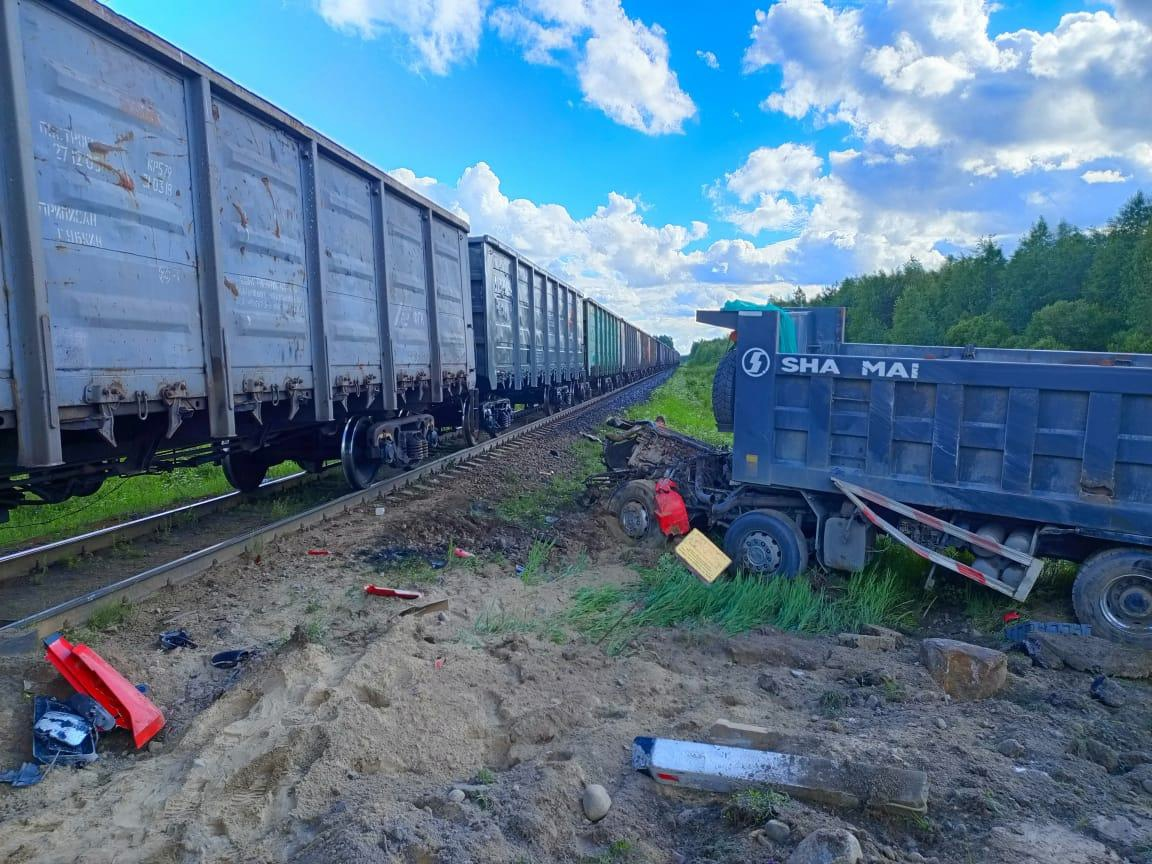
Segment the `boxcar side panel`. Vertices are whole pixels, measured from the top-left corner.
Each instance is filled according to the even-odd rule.
[[[470,332],[467,325],[471,323],[470,306],[465,301],[465,284],[466,262],[463,257],[466,238],[459,229],[446,223],[434,215],[432,219],[432,239],[435,258],[434,266],[439,347],[442,373],[452,379],[463,379],[469,376]]]
[[[183,382],[192,395],[203,396],[205,385],[197,283],[197,255],[193,216],[184,83],[180,79],[62,15],[32,2],[21,5],[24,55],[41,229],[60,407],[85,403],[88,385],[116,385],[127,400],[141,390],[154,400],[165,385]]]
[[[426,253],[420,209],[389,190],[386,194],[386,258],[387,284],[394,368],[398,383],[407,384],[431,377],[431,348],[428,312]]]
[[[283,387],[288,379],[300,379],[304,388],[312,386],[304,233],[302,218],[300,148],[283,132],[217,98],[213,102],[213,130],[219,163],[214,168],[224,281],[232,300],[229,348],[234,387],[243,393],[251,388],[243,382],[262,381],[266,388]]]
[[[546,277],[540,271],[533,269],[532,274],[533,292],[533,317],[535,356],[535,375],[540,376],[546,376],[548,367],[547,318],[548,313]]]
[[[319,201],[318,210],[322,250],[321,264],[325,269],[331,379],[335,383],[341,376],[358,383],[370,378],[373,385],[382,382],[380,325],[379,321],[377,271],[373,233],[372,188],[368,179],[322,157],[318,171]]]
[[[533,359],[533,320],[531,280],[531,270],[522,262],[518,262],[516,269],[515,295],[517,311],[516,328],[517,338],[516,342],[521,380],[526,376],[530,378],[534,378]]]

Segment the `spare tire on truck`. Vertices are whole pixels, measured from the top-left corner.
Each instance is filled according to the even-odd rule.
[[[734,350],[729,350],[720,360],[714,377],[712,389],[712,406],[718,432],[733,432],[734,398],[735,375],[738,353]]]

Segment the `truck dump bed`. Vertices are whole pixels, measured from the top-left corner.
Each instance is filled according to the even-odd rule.
[[[800,353],[778,351],[779,314],[771,312],[699,312],[698,321],[736,329],[733,482],[835,493],[834,476],[910,504],[1066,526],[1091,536],[1152,545],[1152,356],[1052,351],[878,345],[843,342],[843,309],[792,310]]]

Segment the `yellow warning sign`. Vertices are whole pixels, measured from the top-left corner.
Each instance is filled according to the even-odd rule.
[[[675,548],[675,554],[690,570],[707,583],[711,584],[732,564],[731,560],[706,536],[697,529],[693,529]]]

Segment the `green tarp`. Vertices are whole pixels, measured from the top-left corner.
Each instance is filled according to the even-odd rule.
[[[772,303],[764,303],[760,304],[741,300],[730,300],[724,304],[723,311],[772,311],[780,313],[779,341],[778,350],[785,353],[797,353],[798,349],[796,326],[791,314],[786,310]]]

